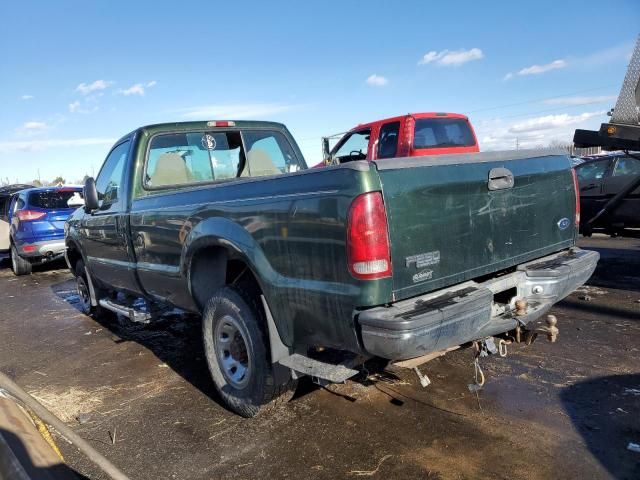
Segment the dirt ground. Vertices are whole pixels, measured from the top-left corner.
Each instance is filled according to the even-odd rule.
[[[583,247],[597,249],[603,256],[597,271],[589,284],[556,306],[552,312],[559,318],[560,337],[554,345],[540,338],[531,346],[510,346],[508,358],[488,357],[480,362],[487,378],[485,387],[476,394],[468,389],[474,375],[470,350],[455,351],[424,366],[433,384],[423,389],[412,371],[372,368],[355,381],[323,388],[302,381],[295,398],[275,414],[250,420],[240,418],[222,407],[214,392],[203,357],[198,319],[170,315],[154,326],[131,325],[125,320],[97,321],[78,312],[72,276],[63,269],[40,268],[32,276],[15,278],[5,264],[0,269],[0,368],[52,410],[133,479],[301,479],[370,478],[393,479],[459,479],[640,478],[640,454],[627,450],[629,442],[640,443],[640,240],[600,237],[580,240]],[[105,478],[61,438],[57,440],[71,467],[88,478]]]

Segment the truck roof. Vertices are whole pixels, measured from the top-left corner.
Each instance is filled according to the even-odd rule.
[[[463,119],[468,120],[467,116],[462,114],[449,112],[420,112],[418,113],[409,113],[398,116],[377,120],[370,122],[359,124],[355,127],[350,130],[351,131],[364,127],[368,126],[372,126],[377,124],[386,123],[393,121],[398,121],[404,118],[408,117],[412,117],[417,119],[424,118],[459,118]]]
[[[209,130],[213,128],[225,128],[229,127],[248,128],[273,128],[281,130],[287,129],[284,124],[276,122],[268,121],[240,120],[205,120],[201,121],[175,122],[153,124],[144,126],[137,129],[150,133],[155,133],[165,131],[185,130],[200,129]]]
[[[225,128],[229,127],[246,128],[268,128],[277,129],[283,131],[288,131],[285,125],[279,122],[246,120],[203,120],[201,121],[171,122],[152,124],[139,127],[123,136],[116,142],[116,144],[129,137],[135,132],[143,132],[149,135],[163,132],[176,131],[184,131],[198,129],[209,130],[213,128]],[[219,123],[222,125],[215,125]]]

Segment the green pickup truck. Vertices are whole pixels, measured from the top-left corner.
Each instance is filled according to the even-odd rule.
[[[269,122],[213,121],[153,125],[140,128],[121,138],[109,153],[97,178],[85,183],[85,207],[76,211],[66,225],[67,260],[86,311],[112,310],[135,321],[150,321],[149,309],[138,309],[141,296],[151,305],[167,305],[202,314],[204,346],[211,375],[221,397],[232,410],[249,417],[287,397],[301,374],[326,382],[343,381],[356,371],[345,363],[331,358],[376,356],[391,360],[411,359],[532,325],[553,305],[591,277],[599,254],[575,248],[580,207],[567,156],[534,151],[496,152],[349,162],[320,169],[308,169],[298,146],[284,125]]]

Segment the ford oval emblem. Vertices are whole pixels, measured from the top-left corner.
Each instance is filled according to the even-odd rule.
[[[569,227],[571,222],[570,221],[567,217],[560,219],[557,224],[559,229],[561,230],[565,230]]]

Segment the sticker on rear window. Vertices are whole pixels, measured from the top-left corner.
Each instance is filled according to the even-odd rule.
[[[214,150],[216,147],[216,142],[215,138],[211,135],[210,134],[206,134],[202,136],[201,143],[203,147],[207,150]]]

